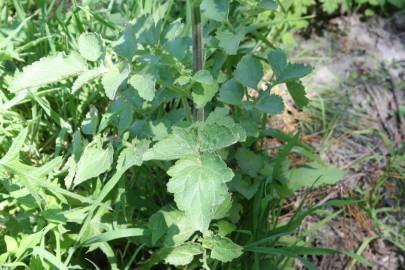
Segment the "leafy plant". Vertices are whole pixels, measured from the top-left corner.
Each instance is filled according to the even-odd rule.
[[[324,207],[337,207],[353,201],[334,201],[309,209],[300,208],[288,222],[279,222],[283,200],[290,196],[294,188],[288,180],[289,161],[285,158],[293,151],[316,161],[310,147],[301,143],[297,136],[267,129],[268,116],[282,113],[284,109],[283,99],[271,91],[276,86],[283,83],[299,108],[309,103],[300,79],[313,70],[307,65],[289,62],[284,51],[274,46],[266,37],[268,27],[260,23],[252,23],[252,14],[260,15],[278,7],[274,1],[235,1],[215,0],[187,1],[185,9],[174,1],[127,1],[119,6],[111,6],[109,16],[103,17],[86,5],[73,7],[67,18],[74,21],[74,28],[57,23],[54,30],[63,29],[66,35],[55,42],[47,40],[51,54],[29,64],[4,81],[8,91],[3,107],[6,114],[28,102],[33,106],[28,110],[21,109],[17,117],[30,119],[0,160],[2,208],[0,217],[3,224],[0,263],[4,268],[55,269],[128,269],[136,265],[137,269],[149,269],[158,264],[167,264],[186,269],[278,269],[291,266],[296,257],[310,269],[315,268],[305,256],[329,254],[334,250],[309,247],[298,236],[285,239],[286,235],[293,235],[304,218]],[[276,137],[284,143],[275,156],[269,156],[262,144],[266,137]],[[113,10],[135,17],[126,24],[112,22]],[[20,58],[18,50],[10,49],[7,60]],[[3,73],[10,73],[9,67],[2,66]],[[44,12],[48,9],[44,3],[40,9]],[[87,29],[85,19],[92,18]],[[24,9],[16,3],[16,11]],[[66,52],[56,52],[57,47]],[[368,264],[357,256],[357,260]]]

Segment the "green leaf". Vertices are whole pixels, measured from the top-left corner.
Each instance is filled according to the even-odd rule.
[[[333,184],[339,181],[345,175],[346,171],[330,166],[324,165],[320,163],[316,162],[312,162],[301,167],[290,170],[287,175],[288,183],[289,188],[294,191],[299,189],[303,187],[308,187],[313,186],[314,182],[318,180],[315,185],[316,186],[327,184]]]
[[[287,82],[287,87],[290,94],[298,108],[300,108],[300,109],[304,107],[308,104],[309,101],[305,94],[306,94],[305,89],[301,82],[297,81],[290,81],[292,82]]]
[[[236,153],[235,156],[239,166],[243,172],[252,177],[257,177],[258,174],[261,170],[263,166],[263,160],[261,156],[245,148],[239,148]]]
[[[262,0],[258,5],[259,8],[270,10],[276,10],[278,8],[278,4],[275,1],[271,0]]]
[[[229,11],[229,1],[227,0],[202,0],[201,6],[202,14],[209,19],[214,20],[221,22],[223,22],[227,20]]]
[[[218,100],[224,103],[234,105],[240,105],[242,104],[242,100],[244,96],[244,90],[242,86],[233,79],[231,79],[224,83],[221,87],[220,92],[219,90]]]
[[[218,83],[214,82],[210,84],[205,84],[205,83],[194,87],[192,94],[192,97],[197,109],[203,108],[206,104],[210,102],[217,92],[219,88]]]
[[[141,166],[143,162],[143,157],[144,153],[148,150],[149,146],[149,141],[140,141],[133,143],[130,145],[125,147],[121,152],[118,158],[117,163],[117,170],[126,170],[133,166]]]
[[[91,245],[95,243],[101,243],[106,242],[117,239],[123,238],[127,238],[132,237],[141,236],[144,234],[144,230],[140,228],[125,228],[123,229],[117,229],[105,232],[85,240],[82,244],[83,246],[87,246]]]
[[[243,178],[241,174],[237,174],[234,178],[229,184],[229,186],[232,191],[236,191],[238,192],[248,200],[252,199],[256,193],[258,189],[260,182],[255,178],[251,179],[244,177]],[[250,172],[251,168],[247,169],[248,164],[243,163],[239,163],[239,160],[238,162],[239,164],[243,164],[244,170],[249,170]],[[251,171],[250,173],[256,173],[257,175],[257,170],[259,166],[257,166],[256,169]],[[246,158],[242,157],[239,157],[239,159],[243,160]]]
[[[225,220],[222,220],[218,221],[216,225],[217,225],[218,229],[218,234],[223,237],[231,233],[237,229],[236,225],[233,224]]]
[[[171,249],[171,250],[165,259],[165,262],[176,266],[181,266],[190,264],[195,256],[203,253],[203,249],[200,244],[192,243],[186,243]]]
[[[185,216],[184,212],[178,210],[171,207],[165,207],[151,216],[149,220],[149,226],[152,232],[152,244],[155,245],[164,235],[164,242],[163,240],[165,246],[175,246],[183,243],[188,240],[195,231],[195,228],[193,224],[189,222],[189,219]]]
[[[171,177],[167,185],[169,192],[174,194],[175,201],[179,209],[185,211],[190,223],[194,224],[197,229],[202,232],[206,231],[213,217],[216,207],[222,203],[227,196],[228,192],[226,183],[232,180],[233,176],[233,172],[226,165],[216,154],[202,154],[200,157],[196,156],[182,159],[176,162],[167,172]]]
[[[202,243],[205,248],[211,249],[210,257],[218,260],[222,262],[229,262],[241,256],[242,254],[242,247],[238,245],[233,242],[229,238],[218,236],[210,236],[208,237],[204,237]]]
[[[198,136],[201,146],[201,151],[213,151],[225,148],[236,143],[240,141],[244,141],[246,137],[245,131],[243,129],[240,125],[235,123],[231,117],[227,115],[228,111],[225,109],[218,109],[210,114],[205,122],[201,123],[198,127]]]
[[[7,252],[11,253],[13,254],[17,252],[18,248],[18,244],[16,240],[12,237],[8,235],[4,235],[4,240],[6,244],[6,248]]]
[[[173,160],[192,155],[196,155],[198,152],[198,146],[196,136],[192,129],[186,129],[174,127],[172,133],[164,139],[155,144],[153,147],[146,152],[143,158],[145,161],[150,160]]]
[[[78,41],[79,51],[82,56],[86,59],[90,61],[95,61],[99,60],[104,56],[105,52],[105,50],[103,42],[100,36],[100,35],[93,33],[84,33],[79,36]]]
[[[146,74],[135,74],[130,78],[129,83],[131,86],[137,90],[140,97],[148,101],[152,101],[154,99],[155,95],[155,89],[156,81],[153,77],[153,76]]]
[[[239,82],[245,86],[249,87],[254,88],[256,89],[264,74],[263,71],[263,67],[259,60],[256,58],[250,55],[245,55],[241,60],[237,66],[235,74],[235,77]]]
[[[84,59],[78,53],[73,53],[66,56],[62,53],[58,53],[57,55],[44,57],[30,65],[23,68],[22,72],[17,72],[15,75],[13,80],[9,86],[9,91],[13,92],[17,92],[25,89],[41,87],[53,83],[59,82],[68,78],[78,75],[87,70],[87,65]]]
[[[303,77],[312,72],[313,68],[311,66],[300,64],[293,64],[287,63],[287,57],[283,50],[279,49],[275,49],[269,53],[268,59],[269,63],[279,82],[286,82],[302,78]]]
[[[288,64],[286,68],[283,70],[281,76],[277,79],[284,82],[299,79],[307,75],[313,71],[313,68],[310,66],[302,64]]]
[[[128,63],[123,62],[119,64],[117,64],[109,68],[107,72],[103,75],[102,82],[103,88],[104,86],[105,93],[110,100],[114,100],[116,96],[117,92],[119,88],[128,77],[130,68]]]
[[[113,156],[114,152],[113,148],[110,143],[107,148],[103,149],[100,145],[92,143],[88,145],[85,149],[79,161],[76,175],[74,181],[74,185],[77,186],[85,181],[98,176],[103,173],[110,170],[110,168],[113,162]]]
[[[284,104],[283,100],[280,96],[276,95],[270,95],[264,94],[258,101],[256,105],[256,109],[260,110],[259,111],[273,115],[281,114],[284,110]]]
[[[287,66],[287,57],[285,53],[282,49],[277,48],[277,49],[271,51],[268,56],[268,60],[271,67],[277,78],[281,76],[282,73]]]
[[[215,81],[213,77],[209,71],[207,70],[200,70],[193,76],[193,80],[202,84],[211,84],[215,83]]]
[[[90,109],[88,113],[86,114],[86,118],[83,120],[81,129],[83,133],[84,134],[88,135],[92,135],[96,134],[99,121],[98,112],[97,108],[95,106],[91,105],[90,104]]]
[[[54,255],[49,252],[41,247],[34,247],[33,250],[33,255],[36,255],[42,258],[50,263],[58,269],[61,270],[68,270],[68,269],[63,263],[63,262]]]
[[[20,132],[17,137],[13,139],[12,144],[5,155],[0,159],[0,165],[4,165],[10,161],[17,159],[27,137],[28,133],[28,129],[26,128],[25,128],[20,131]]]
[[[96,79],[97,78],[105,72],[104,68],[97,68],[95,69],[89,70],[84,72],[78,76],[78,77],[73,84],[72,89],[72,94],[76,93],[76,92],[86,84]]]
[[[216,32],[216,37],[219,41],[219,46],[229,55],[236,55],[239,48],[240,43],[243,38],[245,34],[245,32],[243,29],[239,29],[235,34],[228,30],[220,31]]]

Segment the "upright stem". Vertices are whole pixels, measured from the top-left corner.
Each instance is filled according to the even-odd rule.
[[[201,15],[200,4],[200,0],[193,0],[191,7],[192,31],[193,58],[193,72],[196,73],[203,69],[203,47],[202,32]],[[196,114],[197,121],[204,121],[204,108],[200,108],[202,109],[197,109]]]

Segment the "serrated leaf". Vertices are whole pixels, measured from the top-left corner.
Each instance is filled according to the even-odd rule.
[[[209,19],[214,20],[221,22],[223,22],[227,20],[229,11],[229,1],[227,0],[202,0],[201,7],[202,14]]]
[[[259,60],[254,57],[250,55],[245,55],[241,60],[237,66],[235,74],[235,78],[242,84],[249,87],[254,88],[256,89],[264,74],[263,71],[263,67]]]
[[[153,76],[146,74],[135,74],[130,78],[129,83],[131,86],[137,90],[140,97],[148,101],[152,101],[155,96],[155,89],[156,81],[153,77]]]
[[[228,111],[224,109],[218,109],[212,113],[208,116],[207,120],[199,125],[198,131],[198,135],[201,146],[200,151],[213,151],[225,148],[239,141],[244,141],[246,137],[245,131],[243,129],[240,125],[235,123],[233,119],[228,115]]]
[[[102,82],[102,84],[104,88],[106,96],[111,100],[114,100],[116,96],[117,92],[119,88],[122,84],[128,77],[130,69],[129,65],[128,64],[123,62],[124,63],[117,64],[109,68],[107,72],[103,75]]]
[[[173,160],[188,156],[198,154],[198,146],[196,136],[191,129],[186,129],[174,127],[172,133],[164,139],[155,144],[153,147],[146,152],[143,158],[145,161],[150,160]]]
[[[234,105],[240,105],[242,104],[242,100],[244,96],[244,90],[242,86],[233,79],[231,79],[224,83],[219,91],[218,100],[224,103]]]
[[[195,256],[203,253],[203,249],[202,249],[201,245],[194,243],[185,243],[183,244],[178,246],[172,249],[171,249],[169,253],[165,259],[165,262],[171,264],[175,266],[181,266],[190,264]]]
[[[219,46],[229,55],[236,55],[239,48],[240,43],[245,34],[245,32],[243,29],[239,29],[235,34],[228,30],[220,31],[216,32],[216,37],[219,41]]]
[[[30,65],[23,68],[22,72],[16,73],[13,80],[9,86],[9,91],[13,92],[17,92],[25,89],[41,87],[53,83],[59,82],[68,78],[78,75],[87,70],[87,65],[84,59],[78,53],[73,53],[66,56],[62,53],[58,53],[57,55],[44,57]]]
[[[113,156],[114,152],[113,148],[110,143],[107,148],[103,149],[100,145],[96,144],[89,144],[85,149],[79,161],[76,175],[74,181],[74,185],[76,186],[109,170],[113,162]]]
[[[301,82],[297,81],[290,81],[292,82],[287,82],[287,88],[297,107],[301,109],[307,105],[309,101],[305,94],[306,94],[305,89]]]
[[[259,8],[270,10],[275,10],[278,8],[278,4],[275,1],[271,0],[261,0],[261,1],[258,5]]]
[[[86,59],[90,61],[95,61],[99,60],[104,56],[105,52],[105,50],[103,42],[101,38],[98,34],[92,33],[84,33],[79,36],[78,41],[79,51],[82,56]]]
[[[96,68],[96,69],[89,70],[84,72],[78,76],[78,77],[74,82],[72,88],[72,94],[76,93],[76,91],[83,87],[86,84],[94,80],[105,72],[104,69],[100,68]]]
[[[138,41],[137,40],[136,35],[139,31],[140,25],[131,23],[127,25],[119,39],[112,44],[117,54],[125,58],[130,61],[131,61],[137,50],[137,45]]]
[[[228,238],[219,236],[215,235],[217,236],[203,237],[203,247],[211,249],[210,257],[218,260],[222,262],[229,262],[241,256],[242,254],[242,247],[236,244]]]
[[[197,230],[204,232],[208,229],[210,223],[213,217],[216,207],[222,203],[227,196],[228,192],[226,183],[232,180],[233,176],[233,172],[226,165],[216,154],[202,154],[200,157],[196,156],[182,159],[178,161],[169,169],[167,173],[171,177],[167,185],[169,192],[174,194],[174,198],[178,208],[184,211],[190,223],[194,224]]]
[[[259,111],[273,115],[281,114],[284,110],[284,104],[283,100],[280,96],[276,95],[270,95],[264,94],[258,101],[256,105],[256,109],[260,110]]]

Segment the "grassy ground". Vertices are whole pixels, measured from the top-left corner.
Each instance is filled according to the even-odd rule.
[[[403,269],[405,250],[405,211],[405,146],[403,142],[405,123],[399,109],[405,104],[405,86],[403,82],[404,74],[405,46],[400,40],[401,32],[393,28],[389,20],[373,19],[362,23],[356,15],[348,18],[339,18],[332,21],[332,30],[325,30],[322,36],[312,37],[310,41],[301,41],[307,52],[297,56],[307,59],[318,67],[314,75],[307,79],[307,84],[312,91],[313,101],[303,114],[295,114],[302,124],[297,128],[305,133],[304,139],[316,147],[324,160],[340,168],[345,169],[347,173],[343,180],[334,185],[316,190],[310,196],[316,201],[332,198],[353,197],[363,201],[357,206],[350,206],[340,213],[327,212],[322,216],[309,218],[302,231],[310,229],[313,224],[326,216],[330,222],[317,232],[308,236],[307,240],[312,241],[317,245],[352,250],[368,259],[373,265],[373,269]],[[314,258],[320,269],[366,269],[350,260],[337,256],[328,256],[321,258]]]

